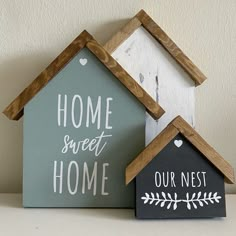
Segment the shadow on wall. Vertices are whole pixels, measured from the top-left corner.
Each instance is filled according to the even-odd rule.
[[[23,139],[22,130],[23,118],[19,121],[10,121],[2,112],[9,103],[38,75],[53,59],[49,54],[41,52],[17,57],[0,62],[0,93],[1,97],[0,102],[0,173],[0,193],[12,193],[21,192],[22,186],[22,151]]]

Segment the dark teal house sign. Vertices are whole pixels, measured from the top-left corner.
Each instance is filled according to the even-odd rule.
[[[135,209],[136,217],[140,219],[195,218],[226,217],[225,194],[224,181],[230,183],[234,183],[234,173],[233,168],[202,138],[182,117],[177,117],[131,162],[126,169],[126,182],[128,185],[135,177],[136,193],[136,205]]]
[[[24,114],[23,130],[24,134],[23,141],[23,206],[28,207],[134,207],[134,186],[125,187],[125,169],[128,163],[145,147],[145,117],[146,109],[156,120],[164,113],[160,107],[120,66],[89,34],[84,31],[9,105],[4,112],[9,118],[17,120]]]

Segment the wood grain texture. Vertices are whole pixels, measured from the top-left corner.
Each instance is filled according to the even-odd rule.
[[[68,47],[64,49],[62,53],[42,72],[36,78],[29,86],[25,88],[15,100],[11,102],[9,106],[7,106],[3,112],[9,119],[16,120],[20,119],[22,117],[23,113],[24,106],[55,76],[79,51],[83,48],[88,40],[92,39],[92,36],[90,35],[85,31],[83,31]]]
[[[169,37],[153,20],[144,10],[142,10],[135,16],[141,21],[143,28],[144,26],[146,30],[163,45],[163,46],[173,57],[184,69],[190,76],[195,82],[197,86],[204,82],[206,79],[206,77],[193,63],[182,51]]]
[[[105,43],[104,47],[107,52],[111,53],[124,41],[140,26],[141,26],[141,22],[135,17],[134,17],[119,31],[106,43]]]
[[[145,106],[147,110],[153,118],[157,119],[164,114],[164,110],[139,86],[134,79],[132,79],[126,71],[106,52],[104,48],[98,44],[88,32],[84,31],[52,62],[27,88],[26,87],[23,91],[3,112],[9,119],[16,120],[22,118],[24,106],[53,78],[82,48],[86,47],[92,51],[95,55],[115,76],[134,96]]]
[[[101,61],[117,78],[135,97],[146,107],[148,113],[155,119],[157,119],[161,117],[164,113],[164,111],[142,87],[117,63],[106,51],[102,46],[98,45],[96,41],[94,40],[90,40],[86,45],[89,50],[94,53],[94,55],[98,57]]]
[[[194,81],[196,86],[202,84],[207,78],[198,68],[183,52],[169,37],[153,20],[143,9],[138,13],[118,32],[105,44],[105,48],[110,54],[123,42],[140,26],[142,26],[158,41],[183,68],[189,75],[192,80]]]
[[[233,184],[235,181],[234,175],[234,171],[231,165],[221,156],[190,126],[182,117],[178,116],[140,153],[126,168],[126,184],[132,181],[143,168],[165,147],[179,132],[194,146],[223,174],[227,183]]]
[[[222,174],[224,174],[226,182],[232,184],[235,182],[234,175],[234,171],[231,165],[218,153],[194,130],[182,117],[178,116],[177,118],[172,121],[172,124],[178,129],[181,134],[183,134],[186,139],[191,143],[209,160]]]
[[[126,168],[126,185],[130,183],[155,156],[174,138],[179,132],[172,124],[170,124],[146,147]]]
[[[133,77],[140,86],[142,86],[156,102],[165,108],[165,114],[156,122],[152,117],[146,114],[145,140],[146,145],[150,143],[176,116],[180,115],[189,123],[194,127],[195,123],[195,85],[194,81],[190,79],[188,74],[183,69],[163,47],[144,27],[140,27],[122,43],[112,54],[113,58]]]

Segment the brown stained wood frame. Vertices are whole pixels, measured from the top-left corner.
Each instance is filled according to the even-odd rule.
[[[226,182],[229,183],[233,184],[235,181],[234,174],[234,170],[230,164],[205,141],[185,120],[181,117],[179,116],[178,118],[174,119],[172,123],[179,132],[207,158],[222,174],[224,174]]]
[[[146,166],[177,134],[180,133],[193,145],[205,156],[207,160],[208,160],[223,174],[227,183],[233,184],[235,180],[234,179],[234,171],[231,165],[225,160],[194,130],[182,117],[178,116],[140,153],[126,168],[126,184],[130,183],[142,170]]]
[[[86,31],[83,31],[68,47],[64,49],[62,53],[51,62],[47,68],[36,77],[34,81],[19,94],[19,96],[8,105],[3,112],[8,118],[14,120],[18,120],[22,117],[23,113],[24,106],[55,76],[77,53],[79,51],[84,47],[88,40],[92,39],[92,35],[91,37]]]
[[[162,45],[176,61],[188,74],[195,83],[196,86],[202,84],[207,78],[193,63],[182,51],[169,37],[153,20],[143,9],[138,14],[131,19],[127,24],[108,41],[104,46],[105,49],[110,53],[111,53],[123,42],[137,29],[142,26]]]
[[[177,129],[171,124],[169,124],[145,149],[127,166],[126,171],[126,185],[130,183],[142,170],[145,166],[149,164],[164,147],[179,133]]]
[[[159,118],[160,117],[164,114],[164,111],[152,98],[123,68],[106,52],[102,46],[98,45],[96,41],[94,40],[90,40],[87,44],[86,46],[90,49],[90,51],[94,53],[101,61],[118,79],[124,86],[128,88],[131,93],[145,106],[151,116],[155,119]]]
[[[146,108],[152,117],[156,119],[160,118],[164,113],[164,111],[145,91],[112,57],[105,51],[103,47],[98,44],[88,32],[84,31],[52,62],[43,72],[42,71],[39,75],[28,87],[24,89],[22,93],[8,106],[7,106],[3,112],[9,119],[16,120],[20,119],[23,115],[23,110],[25,105],[53,78],[82,48],[87,47],[114,75]]]

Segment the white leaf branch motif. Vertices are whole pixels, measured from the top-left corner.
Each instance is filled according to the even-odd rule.
[[[167,209],[170,209],[172,205],[173,206],[173,210],[176,210],[177,208],[178,203],[182,201],[180,200],[178,200],[177,197],[177,193],[174,193],[174,195],[173,199],[170,193],[164,194],[166,193],[162,192],[161,193],[162,196],[159,195],[159,193],[155,193],[155,195],[152,191],[149,196],[149,194],[147,193],[144,194],[146,195],[140,198],[143,200],[144,200],[144,204],[150,203],[148,204],[152,205],[151,204],[155,203],[155,207],[156,206],[160,203],[160,207],[164,207],[166,203],[167,205]]]
[[[186,192],[186,199],[183,199],[182,202],[185,202],[187,205],[187,207],[190,211],[192,208],[197,209],[199,204],[200,207],[202,207],[204,206],[204,202],[207,206],[210,202],[211,204],[218,203],[219,203],[219,201],[222,197],[217,194],[219,193],[215,192],[214,194],[211,192],[207,193],[205,192],[202,197],[202,193],[200,191],[197,196],[195,195],[197,194],[193,193],[191,199],[188,192],[187,194]],[[197,202],[198,204],[198,205],[196,204]]]
[[[186,193],[186,198],[184,199],[178,199],[177,193],[173,193],[173,198],[170,193],[167,193],[161,192],[161,196],[159,193],[155,193],[155,195],[152,191],[149,195],[149,193],[145,193],[145,196],[144,196],[140,198],[144,201],[144,205],[149,203],[150,205],[155,204],[156,207],[159,203],[159,206],[164,208],[165,204],[167,209],[173,208],[173,210],[176,210],[178,206],[178,203],[183,202],[181,203],[186,203],[187,209],[190,210],[193,208],[197,210],[198,206],[203,207],[205,203],[207,206],[210,202],[211,204],[218,203],[219,203],[219,201],[222,197],[218,195],[217,191],[213,194],[212,192],[202,194],[202,192],[195,193],[194,192],[190,198],[190,193]]]

